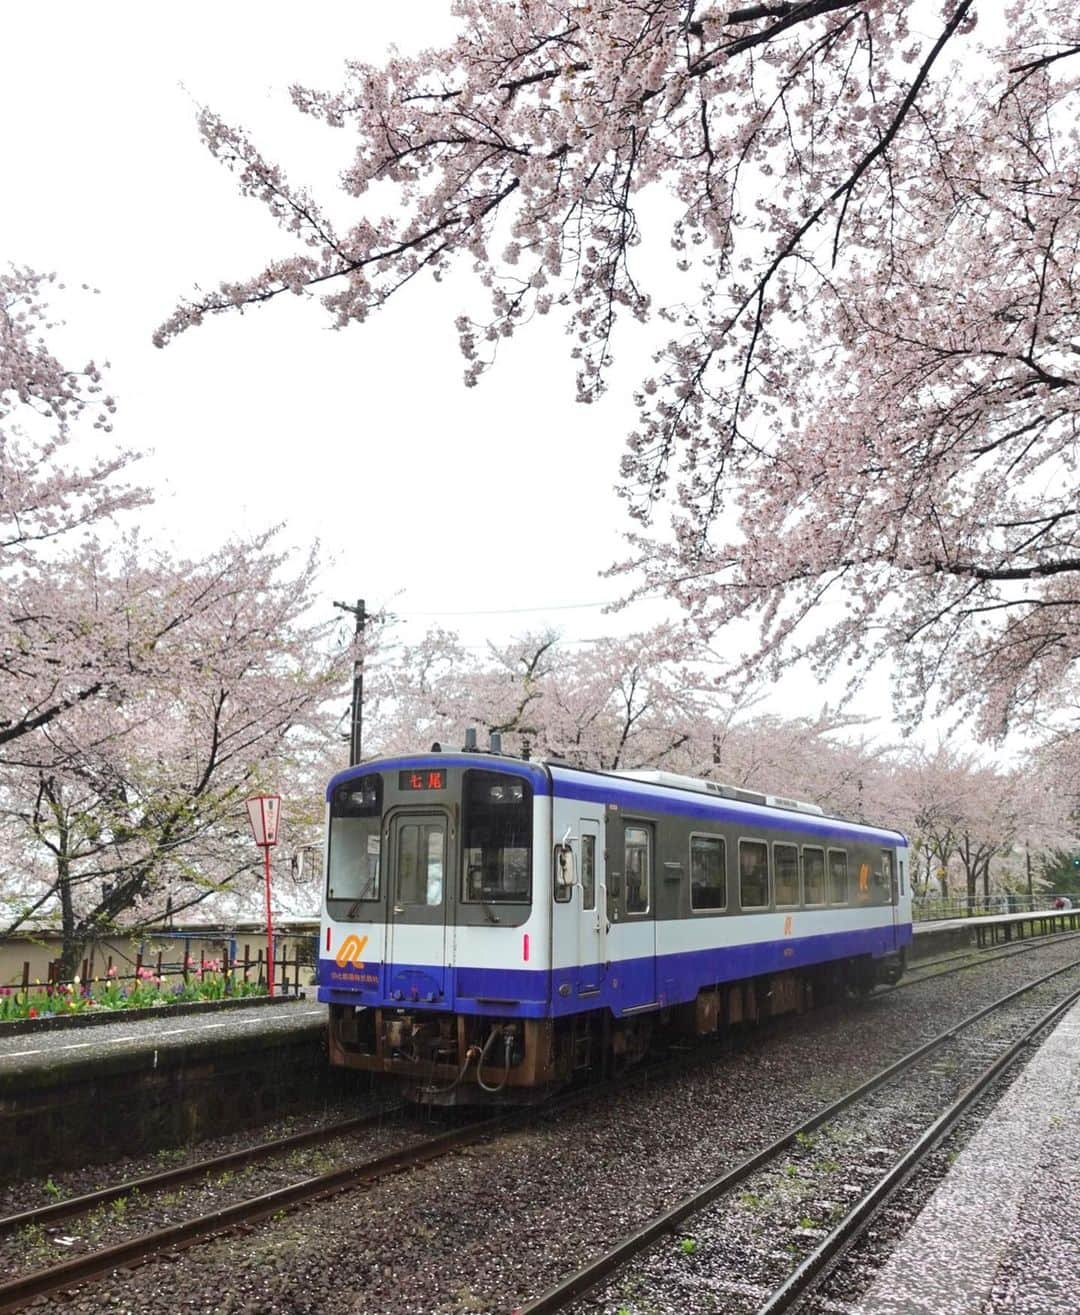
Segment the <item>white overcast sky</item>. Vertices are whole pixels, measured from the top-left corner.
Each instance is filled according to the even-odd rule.
[[[119,442],[152,454],[139,469],[158,497],[149,525],[184,549],[206,549],[227,534],[285,520],[291,541],[321,540],[333,564],[326,573],[327,595],[392,603],[395,611],[460,628],[474,641],[551,623],[577,638],[657,618],[647,604],[616,620],[584,607],[469,618],[462,613],[589,603],[616,597],[622,587],[597,573],[623,554],[625,514],[612,490],[631,409],[628,374],[603,407],[577,407],[566,341],[554,320],[521,335],[477,389],[465,390],[453,319],[474,292],[468,282],[417,285],[366,325],[335,333],[320,306],[286,297],[263,313],[221,317],[158,351],[150,333],[193,286],[254,273],[267,258],[295,250],[255,201],[245,201],[197,137],[195,114],[199,102],[248,127],[269,156],[286,160],[293,181],[311,181],[326,200],[350,140],[302,119],[287,101],[290,82],[338,86],[344,58],[379,59],[393,41],[405,50],[439,42],[452,30],[445,0],[413,0],[408,6],[361,3],[88,4],[47,1],[3,8],[0,258],[56,272],[70,284],[91,283],[102,295],[61,300],[73,350],[111,361],[110,384],[120,403],[114,431]]]
[[[157,495],[146,525],[181,551],[203,552],[229,535],[284,521],[292,544],[321,540],[327,557],[325,596],[389,605],[416,631],[435,621],[459,631],[471,645],[551,624],[572,640],[644,626],[665,614],[662,604],[644,602],[614,617],[586,605],[617,597],[623,586],[598,574],[627,551],[621,538],[629,523],[614,486],[625,434],[634,417],[629,392],[646,357],[641,333],[623,332],[610,394],[600,406],[576,406],[567,343],[554,318],[521,332],[477,389],[465,390],[453,319],[477,294],[467,277],[413,286],[365,325],[335,333],[318,303],[283,297],[262,312],[220,317],[159,351],[150,344],[153,330],[192,287],[253,274],[268,258],[296,250],[257,202],[240,199],[231,176],[203,148],[194,121],[202,102],[249,130],[266,154],[285,163],[292,182],[310,182],[325,204],[350,139],[304,120],[287,101],[290,82],[335,88],[345,59],[379,60],[391,42],[406,50],[438,44],[452,31],[448,0],[411,0],[408,5],[325,0],[166,4],[40,0],[3,6],[0,90],[0,257],[96,286],[101,295],[67,297],[62,304],[73,352],[111,361],[110,386],[119,400],[115,439],[149,454],[137,474]],[[786,681],[773,708],[789,716],[814,712],[822,700],[816,686]],[[889,737],[883,683],[877,682],[859,710],[884,715],[878,732]]]

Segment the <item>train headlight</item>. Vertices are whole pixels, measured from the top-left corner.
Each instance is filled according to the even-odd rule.
[[[522,782],[508,784],[497,784],[489,787],[488,796],[491,803],[506,803],[521,802],[524,796],[524,790]]]

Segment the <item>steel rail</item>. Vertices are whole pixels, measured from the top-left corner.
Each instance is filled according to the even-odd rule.
[[[354,1187],[373,1184],[390,1175],[424,1164],[536,1115],[552,1113],[612,1089],[635,1085],[670,1069],[670,1061],[632,1071],[617,1081],[591,1085],[538,1105],[513,1109],[502,1115],[349,1168],[335,1170],[217,1210],[0,1284],[0,1313],[18,1309],[38,1296],[77,1284],[112,1269],[146,1260],[162,1250],[179,1248],[241,1224],[261,1220],[291,1206]],[[324,1141],[392,1115],[402,1107],[396,1104],[337,1124],[250,1147],[0,1219],[0,1232],[71,1216],[137,1191],[151,1191],[281,1152]],[[794,1142],[798,1135],[817,1126],[965,1028],[1013,998],[1078,965],[1072,963],[1009,993],[897,1062],[704,1189],[717,1196]],[[582,1278],[595,1268],[590,1265],[567,1282],[581,1284],[555,1304],[547,1304],[564,1285],[554,1288],[532,1304],[518,1308],[522,1315],[540,1315],[541,1311],[554,1310],[599,1281],[604,1275],[707,1202],[698,1192],[690,1202],[684,1202],[618,1245],[618,1259],[586,1281]],[[705,1047],[695,1055],[683,1057],[689,1066],[709,1061],[711,1048]]]
[[[623,1089],[671,1070],[671,1059],[635,1070],[620,1079],[586,1086],[537,1104],[511,1109],[505,1113],[348,1168],[339,1169],[230,1205],[219,1207],[205,1214],[0,1283],[0,1314],[20,1309],[30,1301],[59,1289],[69,1288],[121,1266],[128,1266],[149,1259],[160,1252],[182,1248],[206,1237],[274,1215],[287,1208],[356,1187],[372,1186],[384,1178],[419,1166],[502,1131],[522,1125],[539,1114],[545,1116],[591,1099],[607,1090]],[[687,1065],[702,1062],[700,1053],[686,1057]],[[377,1115],[361,1116],[360,1122],[378,1119]],[[194,1166],[186,1166],[175,1173],[194,1171]],[[202,1163],[218,1165],[222,1158]],[[73,1205],[75,1201],[56,1204]]]
[[[380,1121],[400,1111],[403,1105],[395,1104],[320,1128],[258,1143],[251,1146],[139,1178],[131,1179],[83,1194],[0,1218],[0,1235],[26,1226],[37,1226],[73,1216],[134,1193],[145,1194],[227,1169],[251,1163],[274,1155],[325,1142]]]
[[[973,952],[974,956],[967,954],[952,956],[939,960],[929,959],[924,963],[916,962],[908,967],[903,978],[889,989],[897,990],[992,963],[1045,949],[1057,944],[1064,944],[1080,938],[1080,932],[1052,933],[1043,937],[1031,938],[1034,943],[998,948],[997,954],[987,950],[977,950]],[[936,972],[920,972],[921,967],[932,968],[936,964],[947,963],[957,957],[964,958],[967,962]]]
[[[879,1088],[983,1018],[1007,1005],[1011,1001],[1062,974],[1080,967],[1079,959],[1012,991],[960,1021],[877,1073],[859,1086],[825,1107],[766,1146],[619,1240],[609,1249],[534,1299],[513,1308],[513,1315],[551,1315],[590,1290],[629,1260],[675,1229],[687,1218],[726,1193],[797,1143],[798,1137],[806,1135]]]
[[[907,970],[912,971],[924,966],[929,967],[946,964],[959,960],[968,961],[992,961],[1003,954],[1007,957],[1011,954],[1023,950],[1036,950],[1060,939],[1065,942],[1076,939],[1080,935],[1080,931],[1067,931],[1034,936],[1007,942],[996,943],[987,947],[970,946],[966,949],[953,951],[945,954],[912,961]]]
[[[222,1206],[195,1218],[178,1223],[19,1277],[0,1283],[0,1312],[14,1311],[40,1296],[69,1287],[122,1266],[129,1266],[166,1250],[180,1248],[209,1235],[261,1219],[298,1204],[355,1187],[372,1185],[384,1178],[428,1162],[481,1139],[522,1113],[516,1109],[512,1114],[439,1135],[420,1144],[389,1153],[358,1165],[331,1171],[230,1205]]]
[[[930,1152],[952,1129],[967,1110],[1004,1071],[1014,1064],[1039,1035],[1080,998],[1080,987],[1048,1010],[1018,1039],[990,1064],[939,1117],[844,1217],[814,1251],[810,1253],[758,1309],[757,1315],[781,1315],[798,1302],[839,1250],[855,1241],[863,1233],[881,1205],[914,1171]]]

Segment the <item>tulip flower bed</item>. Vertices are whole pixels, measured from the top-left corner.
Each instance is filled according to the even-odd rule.
[[[185,968],[171,976],[156,973],[150,968],[139,966],[132,978],[121,979],[115,967],[111,965],[104,977],[83,983],[77,976],[72,982],[36,983],[32,986],[0,986],[0,1023],[28,1019],[72,1016],[89,1012],[131,1010],[266,995],[266,982],[249,981],[235,973],[240,964],[227,965],[215,960],[205,960],[195,967],[189,961]]]

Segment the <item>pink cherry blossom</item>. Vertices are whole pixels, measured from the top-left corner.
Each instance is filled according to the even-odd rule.
[[[725,7],[660,0],[647,6],[543,0],[455,0],[460,34],[446,47],[373,65],[351,61],[337,90],[292,89],[299,111],[352,137],[343,223],[239,130],[204,110],[199,125],[208,148],[280,222],[288,249],[249,275],[181,305],[158,333],[159,343],[208,317],[294,293],[318,294],[336,326],[364,320],[418,277],[468,265],[491,300],[487,318],[456,318],[469,385],[491,366],[498,343],[544,313],[564,318],[583,402],[602,395],[619,318],[633,317],[660,332],[622,468],[622,490],[637,526],[626,566],[645,589],[669,593],[705,637],[727,634],[732,621],[754,621],[758,642],[731,660],[733,677],[772,672],[803,658],[821,675],[843,669],[857,682],[876,661],[895,663],[897,707],[913,722],[929,704],[961,711],[985,737],[1050,719],[1074,727],[1060,697],[1080,658],[1076,341],[1080,340],[1078,150],[1080,11],[1066,0],[1007,4],[998,32],[982,35],[975,0],[933,0],[915,12],[909,0]],[[671,221],[651,219],[650,196],[664,192]],[[671,255],[655,274],[664,241]]]
[[[63,976],[74,977],[83,944],[118,926],[160,923],[255,877],[252,848],[242,817],[243,799],[269,777],[287,797],[301,833],[319,796],[312,767],[334,735],[354,654],[327,607],[317,608],[318,556],[285,550],[272,530],[230,540],[201,558],[183,558],[109,525],[109,518],[146,498],[115,482],[130,460],[125,453],[78,470],[78,426],[112,403],[98,396],[101,374],[92,364],[81,371],[62,365],[47,346],[46,279],[24,270],[0,278],[0,890],[5,916],[0,933],[51,917],[63,932]]]

